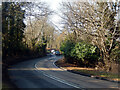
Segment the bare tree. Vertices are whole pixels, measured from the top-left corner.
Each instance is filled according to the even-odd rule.
[[[46,40],[49,41],[49,40],[52,35],[54,31],[54,28],[51,26],[50,25],[48,22],[48,19],[51,14],[52,16],[53,11],[50,10],[48,5],[42,2],[38,2],[40,3],[28,3],[27,2],[26,7],[24,7],[26,11],[26,16],[27,26],[25,32],[25,38],[27,42],[28,43],[29,43],[32,48],[34,47],[37,42],[38,44],[38,41],[41,41],[41,43],[45,43],[43,42]],[[46,39],[44,41],[43,38]]]
[[[119,7],[120,3],[118,2],[112,3],[114,2],[96,2],[90,3],[88,2],[82,3],[78,1],[76,2],[71,2],[73,3],[67,2],[69,3],[63,3],[63,8],[65,9],[63,13],[64,17],[63,18],[65,23],[74,34],[75,38],[74,40],[78,41],[81,40],[91,41],[92,44],[97,46],[100,50],[100,53],[103,58],[103,63],[106,65],[104,66],[107,71],[109,71],[111,68],[111,63],[114,61],[110,59],[110,57],[112,49],[114,49],[116,45],[116,41],[120,36],[120,28],[118,24],[117,15],[119,11]]]

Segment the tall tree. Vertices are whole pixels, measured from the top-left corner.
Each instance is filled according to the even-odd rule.
[[[50,44],[50,40],[51,40],[53,36],[54,28],[50,23],[48,23],[49,16],[52,15],[53,11],[50,10],[48,5],[46,3],[40,2],[38,3],[27,3],[25,8],[26,10],[26,15],[25,13],[26,17],[27,25],[24,35],[25,34],[26,43],[29,44],[30,47],[33,48],[34,48],[37,43],[39,42],[44,43],[46,42],[47,45],[47,43]],[[37,9],[36,11],[34,10]]]
[[[70,30],[74,33],[75,39],[73,40],[78,41],[81,39],[84,40],[91,41],[91,43],[95,45],[100,49],[100,53],[102,57],[105,69],[107,69],[108,72],[112,66],[111,67],[111,63],[114,61],[110,59],[111,53],[111,52],[115,47],[117,44],[116,40],[120,37],[120,28],[119,28],[117,23],[118,23],[117,17],[119,5],[120,3],[118,2],[112,3],[114,2],[95,2],[91,3],[87,2],[86,3],[82,3],[78,1],[78,2],[67,3],[63,3],[63,6],[65,9],[63,13],[64,15],[63,19],[65,20],[65,24],[67,24]]]
[[[24,10],[22,10],[21,5],[22,7],[22,3],[12,2],[3,2],[2,5],[2,35],[3,47],[2,45],[3,49],[3,57],[5,57],[11,55],[15,55],[20,52],[22,43],[22,40],[24,36],[23,33],[25,26],[24,21],[23,23],[24,15]]]

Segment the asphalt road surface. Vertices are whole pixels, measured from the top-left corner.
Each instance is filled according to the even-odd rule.
[[[9,71],[9,75],[12,82],[19,88],[81,88],[79,89],[84,88],[118,88],[118,84],[114,82],[107,81],[91,78],[93,77],[89,77],[76,74],[69,72],[63,69],[58,68],[54,63],[54,62],[62,57],[63,56],[58,56],[52,55],[54,56],[47,56],[43,58],[40,58],[27,61],[19,63],[19,64],[14,65],[10,68],[8,69]]]

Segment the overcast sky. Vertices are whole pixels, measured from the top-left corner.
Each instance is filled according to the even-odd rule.
[[[50,9],[51,9],[59,14],[60,14],[60,8],[62,7],[60,5],[61,2],[69,1],[70,2],[70,1],[75,1],[75,0],[15,0],[15,1],[23,2],[26,1],[27,3],[28,1],[32,1],[32,2],[46,2],[50,6]],[[61,26],[60,26],[61,24],[59,24],[61,20],[61,18],[57,14],[55,14],[50,17],[50,21],[52,21],[56,26],[58,26],[58,28],[60,28],[61,29]],[[3,2],[6,2],[6,1],[14,1],[14,0],[0,0],[0,3],[1,3],[1,1]],[[86,2],[90,0],[80,0],[81,2]],[[102,1],[111,1],[111,0],[102,0]],[[101,1],[101,0],[97,0],[97,1]],[[114,1],[112,0],[112,1]]]
[[[60,14],[60,8],[61,8],[60,4],[63,0],[41,0],[42,2],[46,2],[50,7],[51,10],[55,11],[56,13],[58,13],[58,14],[55,14],[51,16],[50,19],[58,28],[55,28],[58,29],[59,28],[59,29],[61,29],[61,24],[59,24],[61,20],[61,18],[57,15]],[[65,0],[64,0],[65,1]]]

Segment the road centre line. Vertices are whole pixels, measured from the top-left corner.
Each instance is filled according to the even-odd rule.
[[[37,70],[36,71],[44,73],[42,74],[45,75],[45,76],[55,80],[62,83],[70,86],[75,88],[79,88],[81,87],[76,86],[66,82],[66,81],[52,75],[49,75],[47,74],[43,71],[39,70],[37,66],[36,67],[37,64],[36,62],[35,67]],[[56,67],[58,68],[57,65]],[[53,61],[53,63],[54,63],[54,62]],[[83,88],[81,88],[81,89],[82,89]]]

